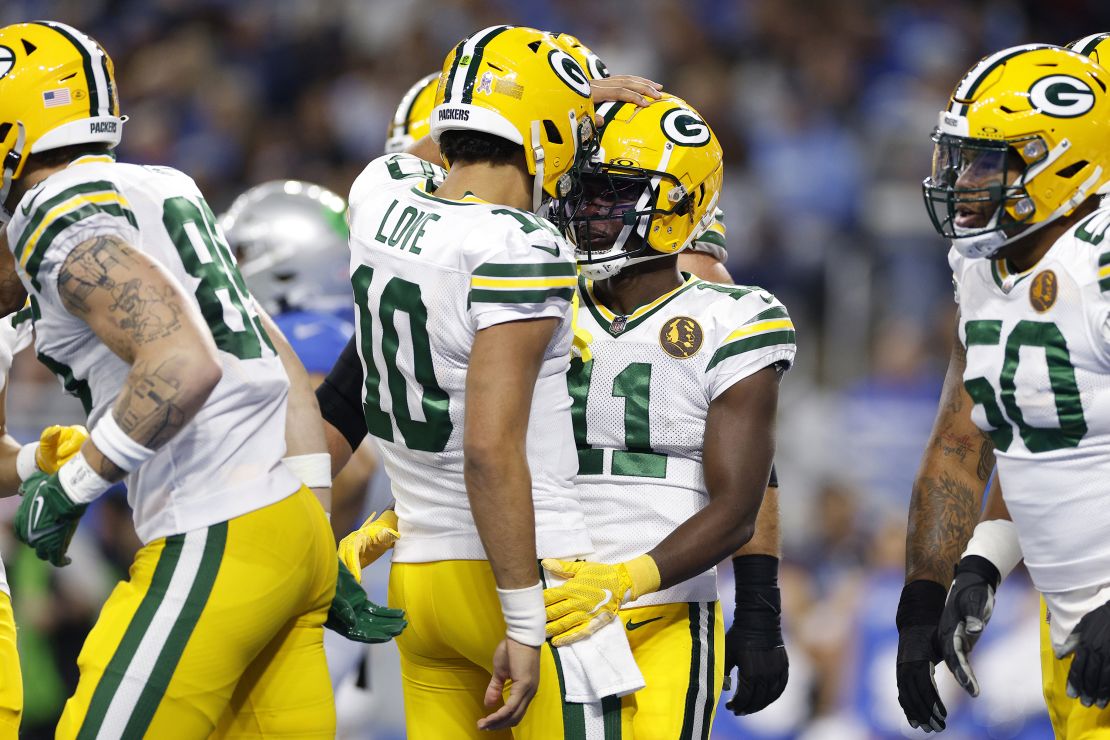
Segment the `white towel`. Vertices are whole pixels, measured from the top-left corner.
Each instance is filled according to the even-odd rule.
[[[566,646],[555,649],[562,668],[566,702],[589,704],[608,696],[623,696],[645,688],[645,680],[633,657],[623,622],[618,616],[609,623],[589,637]],[[564,581],[545,570],[545,579],[548,587],[558,586]]]

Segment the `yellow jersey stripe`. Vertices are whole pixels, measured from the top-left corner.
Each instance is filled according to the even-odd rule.
[[[778,319],[758,322],[742,327],[728,335],[723,342],[726,343],[758,334],[770,331],[786,329],[793,330],[794,328],[791,319]]]
[[[578,282],[575,277],[529,278],[506,278],[472,277],[471,282],[471,287],[482,288],[503,289],[514,290],[524,288],[552,288],[575,287]]]
[[[117,191],[108,191],[104,192],[76,195],[49,210],[41,220],[38,226],[26,240],[20,259],[20,265],[24,267],[42,235],[55,221],[68,213],[88,204],[102,205],[107,204],[117,204],[130,211],[130,206],[127,200]]]

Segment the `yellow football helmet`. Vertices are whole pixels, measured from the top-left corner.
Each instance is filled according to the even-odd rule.
[[[572,56],[587,73],[591,80],[595,80],[610,77],[610,73],[604,62],[589,48],[582,43],[577,37],[563,33],[549,33],[555,42]]]
[[[612,276],[628,265],[677,253],[689,246],[712,224],[723,181],[723,152],[714,132],[693,107],[681,99],[668,95],[643,108],[628,103],[610,102],[597,108],[604,121],[599,151],[585,169],[578,185],[554,207],[554,219],[574,244],[582,273],[593,280]]]
[[[113,147],[119,143],[124,119],[120,116],[112,60],[93,39],[69,26],[53,22],[33,22],[0,28],[0,157],[3,163],[3,179],[0,185],[0,207],[7,197],[12,181],[20,177],[29,154],[77,144],[103,142]]]
[[[1110,73],[1087,57],[1057,46],[1027,45],[1002,50],[979,61],[956,86],[932,136],[935,143],[932,172],[922,185],[927,210],[938,232],[951,240],[959,252],[969,257],[991,257],[1002,247],[1072,212],[1110,179],[1110,151],[1105,144],[1110,138]]]
[[[1071,42],[1064,47],[1088,57],[1102,66],[1110,68],[1110,33],[1105,32],[1089,35]]]
[[[548,34],[528,27],[494,26],[482,30],[461,41],[445,60],[436,96],[437,104],[432,113],[431,136],[437,143],[444,130],[466,130],[489,133],[523,146],[529,174],[534,174],[533,209],[539,209],[543,193],[554,196],[569,189],[572,177],[563,177],[580,167],[596,147],[589,77],[572,56],[554,42]]]
[[[436,72],[425,76],[411,86],[402,98],[396,110],[388,131],[385,149],[386,154],[400,152],[429,133],[431,113],[434,106],[437,87],[440,73]]]

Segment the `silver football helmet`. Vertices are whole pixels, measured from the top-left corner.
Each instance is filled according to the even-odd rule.
[[[353,302],[349,277],[348,231],[345,200],[325,187],[305,182],[289,180],[263,183],[244,192],[218,220],[238,260],[240,270],[251,293],[270,314],[279,314],[295,308],[329,311],[351,306]]]

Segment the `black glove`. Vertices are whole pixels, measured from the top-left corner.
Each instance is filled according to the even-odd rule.
[[[736,715],[746,715],[760,711],[775,701],[782,693],[788,681],[789,666],[781,630],[781,600],[777,580],[778,558],[766,555],[752,555],[733,558],[736,589],[736,608],[732,625],[725,637],[725,677],[730,676],[733,667],[738,667],[738,680],[736,692],[725,706]]]
[[[996,566],[987,559],[977,555],[963,557],[956,569],[956,575],[938,626],[938,640],[941,654],[959,684],[973,697],[979,696],[979,686],[971,667],[968,657],[992,614],[996,590],[1002,578]]]
[[[917,580],[903,586],[896,618],[899,634],[896,671],[899,702],[911,727],[920,728],[927,732],[945,730],[947,711],[938,694],[933,676],[933,666],[941,660],[937,644],[937,626],[943,610],[946,592],[943,586],[933,581]]]
[[[386,642],[401,633],[407,625],[403,611],[380,606],[370,601],[360,585],[340,559],[338,569],[336,592],[324,626],[351,640],[367,643],[377,643]]]
[[[1072,698],[1078,698],[1085,708],[1096,704],[1102,710],[1110,703],[1110,602],[1086,614],[1069,637],[1065,646],[1065,655],[1073,652],[1074,656],[1067,680],[1067,695]]]

